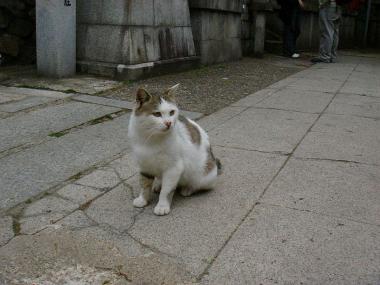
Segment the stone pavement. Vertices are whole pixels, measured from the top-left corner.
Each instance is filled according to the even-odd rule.
[[[380,284],[380,59],[346,56],[337,64],[319,64],[293,75],[206,117],[190,112],[209,133],[217,155],[225,166],[216,190],[186,198],[175,196],[172,212],[168,216],[158,217],[153,214],[151,205],[144,210],[132,208],[132,199],[139,193],[137,170],[130,156],[126,134],[130,103],[101,97],[21,88],[0,88],[0,222],[0,284],[251,284]]]

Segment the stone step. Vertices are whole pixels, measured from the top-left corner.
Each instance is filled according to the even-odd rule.
[[[119,111],[120,109],[116,108],[92,104],[77,102],[70,102],[60,105],[52,106],[25,114],[17,115],[6,119],[0,120],[0,137],[2,138],[0,141],[0,152],[31,142],[39,138],[44,137],[50,134],[62,131],[84,123],[91,120],[101,117],[107,114]]]
[[[26,200],[31,197],[41,193],[79,173],[120,153],[128,148],[127,139],[127,132],[129,117],[128,113],[113,120],[87,127],[77,131],[33,147],[27,150],[0,159],[0,211],[8,209]]]

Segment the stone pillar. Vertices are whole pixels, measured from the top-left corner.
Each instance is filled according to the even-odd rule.
[[[36,0],[36,23],[37,69],[40,74],[52,77],[62,77],[74,75],[76,68],[76,0]]]
[[[265,12],[259,12],[255,14],[254,21],[254,35],[255,33],[254,42],[254,55],[258,57],[262,57],[264,53],[265,37],[265,33],[266,17],[264,13]]]
[[[266,18],[268,12],[273,10],[272,3],[268,0],[252,0],[251,4],[252,13],[253,11],[254,22],[253,27],[254,25],[254,55],[258,57],[262,57],[264,53],[265,44],[266,28]]]

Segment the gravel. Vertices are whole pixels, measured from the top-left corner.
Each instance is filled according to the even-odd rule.
[[[126,82],[122,87],[106,91],[98,95],[129,101],[134,101],[135,93],[139,87],[143,87],[150,91],[162,91],[171,86],[180,82],[181,86],[177,94],[177,99],[180,107],[184,110],[199,112],[209,114],[214,112],[237,101],[242,98],[266,87],[294,73],[301,71],[308,65],[305,60],[294,60],[268,55],[264,59],[250,58],[244,58],[239,61],[214,65],[189,71],[170,74],[132,82]]]

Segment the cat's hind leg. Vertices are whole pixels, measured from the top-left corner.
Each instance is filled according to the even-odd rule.
[[[152,190],[152,185],[153,179],[150,177],[145,176],[147,175],[141,174],[140,175],[140,184],[141,190],[139,195],[135,200],[134,198],[133,204],[135,207],[140,208],[145,207],[149,202],[151,198]]]
[[[195,187],[193,186],[186,186],[181,189],[180,194],[183,196],[187,197],[197,192],[209,191],[215,187],[218,174],[218,171],[216,166],[212,171],[202,178],[200,184]]]
[[[180,194],[185,197],[191,196],[194,193],[200,191],[195,188],[189,185],[185,186],[182,186],[180,190]]]
[[[152,191],[156,193],[160,193],[162,185],[162,182],[160,178],[156,177],[155,176],[152,186]]]

